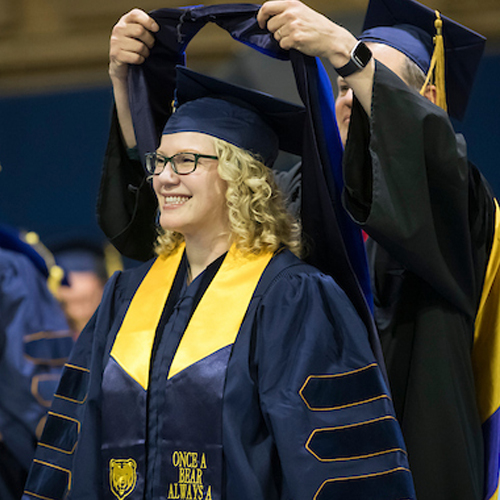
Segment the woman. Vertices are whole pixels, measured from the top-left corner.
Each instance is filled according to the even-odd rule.
[[[73,357],[64,374],[27,483],[25,498],[160,499],[202,499],[413,498],[413,487],[403,443],[378,363],[371,349],[364,326],[345,295],[332,280],[293,255],[300,252],[299,228],[287,213],[268,168],[278,153],[278,137],[264,117],[269,97],[258,108],[252,94],[238,90],[239,98],[216,95],[185,100],[166,124],[158,151],[147,154],[146,165],[158,200],[160,227],[156,259],[138,268],[115,275],[108,284],[99,310],[81,335]]]

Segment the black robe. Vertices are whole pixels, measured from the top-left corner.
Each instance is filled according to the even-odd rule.
[[[344,202],[351,215],[371,237],[367,245],[378,327],[396,409],[407,445],[418,497],[427,500],[482,499],[484,481],[481,424],[477,409],[471,358],[475,317],[479,303],[494,230],[494,202],[487,184],[475,167],[468,163],[464,138],[455,135],[446,113],[410,89],[383,65],[377,64],[373,92],[372,115],[369,120],[358,101],[354,104],[344,161],[345,183]]]

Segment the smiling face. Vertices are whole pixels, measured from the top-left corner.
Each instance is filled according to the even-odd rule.
[[[188,244],[190,240],[202,241],[209,244],[222,235],[229,236],[229,222],[225,196],[227,186],[225,182],[221,179],[217,170],[218,160],[199,158],[196,170],[188,175],[179,175],[174,173],[169,162],[161,174],[153,176],[153,186],[159,203],[161,228],[181,233]],[[212,137],[205,134],[194,132],[180,132],[168,135],[163,135],[158,152],[165,156],[170,157],[177,153],[188,152],[216,156],[215,146]]]

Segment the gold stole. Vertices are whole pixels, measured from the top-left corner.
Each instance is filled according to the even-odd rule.
[[[199,303],[188,324],[174,357],[168,376],[170,378],[189,366],[222,348],[234,343],[238,332],[256,287],[273,254],[268,252],[255,256],[242,255],[233,244],[216,275]],[[145,389],[148,389],[150,360],[157,326],[170,291],[184,251],[184,244],[168,257],[158,257],[135,293],[113,345],[111,355],[120,366],[138,383]]]
[[[472,357],[478,406],[484,433],[486,429],[484,424],[491,418],[498,420],[499,416],[494,414],[500,409],[500,210],[497,200],[495,200],[495,227],[494,238],[486,272],[480,304],[475,322],[475,333]],[[497,437],[485,434],[484,438],[487,452],[485,467],[487,471],[490,459],[495,464],[499,453]],[[488,476],[486,484],[490,487],[495,484],[495,492],[487,497],[490,500],[497,499],[499,491],[499,478],[497,468],[492,469],[494,476]],[[497,427],[491,424],[493,430]]]

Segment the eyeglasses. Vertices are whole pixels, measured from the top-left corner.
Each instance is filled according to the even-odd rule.
[[[197,167],[199,159],[202,158],[217,160],[218,156],[207,155],[195,153],[184,152],[178,153],[170,157],[168,157],[156,152],[155,152],[145,154],[146,162],[146,168],[149,174],[154,175],[160,175],[164,170],[167,164],[170,163],[172,170],[179,175],[186,175],[195,171]]]

